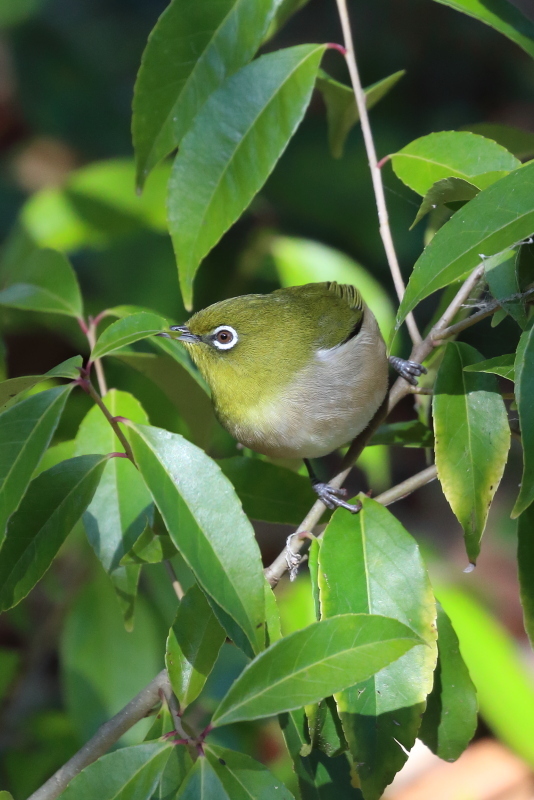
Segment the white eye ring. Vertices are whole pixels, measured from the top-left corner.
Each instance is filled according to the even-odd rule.
[[[228,325],[221,325],[216,328],[211,335],[212,344],[219,350],[228,350],[233,348],[238,343],[238,335],[235,329]],[[223,331],[229,333],[233,337],[227,342],[222,342],[217,339],[218,334]]]

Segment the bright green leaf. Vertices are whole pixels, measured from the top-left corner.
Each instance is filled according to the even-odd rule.
[[[293,800],[293,796],[281,782],[267,768],[244,753],[237,752],[226,748],[208,745],[205,750],[206,758],[224,788],[228,800],[251,800],[255,798],[260,798],[282,800]]]
[[[508,175],[479,194],[455,214],[434,236],[416,263],[397,315],[397,326],[401,323],[409,312],[423,299],[442,287],[467,276],[485,257],[497,254],[534,233],[534,161]]]
[[[178,265],[181,290],[186,307],[191,308],[194,277],[202,260],[245,209],[267,179],[299,124],[309,103],[320,61],[325,49],[324,45],[301,45],[265,55],[239,70],[210,96],[182,141],[169,181],[169,225]]]
[[[506,409],[498,388],[497,380],[491,374],[475,372],[464,372],[464,367],[481,362],[481,355],[466,343],[448,342],[437,376],[433,400],[436,460],[438,476],[445,495],[464,532],[467,554],[471,562],[475,563],[480,550],[480,541],[485,528],[490,505],[502,477],[510,445],[510,432]]]
[[[505,0],[491,0],[491,4],[485,0],[436,0],[436,2],[449,6],[492,27],[516,43],[530,55],[534,58],[534,23],[528,18],[512,3]]]
[[[89,504],[99,483],[107,458],[94,455],[72,459],[61,463],[36,478],[30,485],[18,509],[9,520],[6,536],[0,550],[0,611],[15,605],[23,599],[49,568],[61,545]]]
[[[46,451],[33,474],[33,478],[37,477],[38,475],[63,461],[74,457],[75,453],[75,440],[71,439],[57,444],[51,447]]]
[[[436,609],[431,586],[417,543],[388,510],[373,500],[362,497],[363,507],[356,517],[335,512],[324,534],[319,559],[319,580],[323,618],[348,613],[384,614],[411,628],[414,636],[418,635],[420,644],[378,673],[336,695],[336,702],[351,753],[358,766],[358,775],[366,800],[374,800],[382,796],[385,788],[406,761],[406,750],[410,750],[416,739],[427,694],[431,691],[437,654],[435,625]]]
[[[136,425],[130,425],[130,439],[136,462],[163,518],[173,541],[194,573],[201,586],[228,615],[234,619],[245,633],[254,651],[262,649],[264,641],[264,580],[260,555],[252,527],[246,517],[230,483],[217,466],[204,452],[180,436],[160,429]]]
[[[403,624],[386,617],[363,614],[344,614],[334,618],[315,623],[276,642],[252,661],[236,680],[213,715],[212,725],[219,726],[242,720],[262,718],[318,701],[355,683],[366,679],[421,642],[420,638]]]
[[[72,780],[67,788],[59,797],[63,800],[93,800],[97,797],[102,800],[151,800],[173,748],[171,743],[151,742],[121,749],[103,756],[88,766]]]
[[[322,93],[325,102],[327,115],[329,144],[331,152],[334,158],[339,158],[343,155],[343,151],[347,136],[352,128],[359,120],[359,114],[356,104],[353,89],[331,78],[328,74],[321,70],[316,82],[317,89]],[[386,95],[405,74],[405,70],[400,70],[364,89],[367,109],[370,109]]]
[[[76,379],[80,376],[79,368],[83,366],[83,360],[81,356],[75,356],[58,365],[42,375],[21,376],[16,378],[9,379],[0,383],[0,413],[16,403],[19,395],[41,382],[56,377]]]
[[[133,564],[158,563],[162,561],[167,560],[175,556],[177,552],[176,548],[167,532],[159,534],[155,533],[151,526],[147,525],[136,541],[133,546],[121,559],[120,564],[127,566]]]
[[[449,203],[466,202],[470,200],[478,194],[480,190],[478,187],[462,178],[454,177],[448,177],[437,181],[427,190],[410,230],[427,214],[438,207]]]
[[[164,331],[168,326],[167,320],[157,314],[139,313],[118,320],[105,329],[97,341],[91,355],[92,360],[99,358],[132,343]]]
[[[418,736],[436,755],[447,761],[454,761],[464,752],[475,732],[477,725],[477,706],[476,691],[460,652],[458,639],[450,621],[443,609],[438,604],[438,647],[439,657],[434,676],[434,683],[432,691],[428,697],[427,705]]]
[[[133,626],[134,608],[140,569],[139,565],[120,565],[121,559],[131,548],[153,518],[153,506],[152,499],[139,472],[127,458],[113,458],[108,461],[93,500],[83,516],[83,521],[89,542],[110,578],[117,592],[117,596],[128,630]],[[124,450],[100,408],[95,405],[88,413],[80,425],[76,439],[75,455],[85,455],[91,453],[105,454]],[[102,400],[112,416],[122,416],[140,423],[148,423],[148,418],[137,400],[130,394],[111,389]]]
[[[133,140],[137,163],[137,185],[142,186],[147,175],[156,164],[178,146],[198,113],[210,95],[223,84],[226,79],[251,60],[261,43],[280,0],[197,0],[193,3],[182,0],[172,0],[159,19],[150,35],[143,56],[134,91],[132,127]]]
[[[314,503],[315,497],[309,480],[289,470],[255,458],[237,456],[230,458],[222,459],[217,462],[225,475],[231,481],[248,517],[269,522],[293,524],[298,525]]]
[[[166,648],[166,664],[172,687],[182,709],[186,707],[198,697],[214,665],[226,636],[203,592],[197,585],[193,585],[186,593],[180,603],[175,620],[169,632]]]
[[[534,133],[510,126],[490,123],[479,123],[462,127],[463,130],[468,130],[474,133],[496,141],[499,145],[503,146],[517,158],[521,160],[534,156]]]
[[[514,364],[515,360],[515,354],[507,354],[463,367],[465,372],[486,372],[495,374],[508,379],[514,382],[515,376]]]
[[[434,438],[432,430],[421,422],[417,420],[386,424],[379,427],[369,442],[368,446],[383,445],[394,445],[406,447],[418,447],[429,448],[434,446]]]
[[[534,388],[534,325],[522,334],[517,350],[515,364],[515,395],[518,411],[523,452],[523,471],[520,491],[512,512],[512,518],[518,517],[534,500],[534,415],[532,411],[532,403]]]
[[[0,414],[0,542],[3,538],[8,518],[16,509],[25,493],[35,470],[48,446],[55,431],[73,385],[68,385],[46,390],[24,400]]]
[[[61,314],[81,318],[83,313],[83,305],[80,291],[76,276],[66,256],[56,250],[48,249],[40,249],[33,252],[16,272],[16,281],[12,279],[0,294],[0,305],[35,311]]]
[[[517,557],[521,602],[523,609],[524,626],[533,647],[534,647],[534,539],[533,535],[534,527],[534,504],[532,504],[522,512],[518,519],[518,552]]]

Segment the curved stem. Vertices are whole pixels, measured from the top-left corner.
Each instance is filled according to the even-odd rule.
[[[82,387],[90,396],[99,407],[110,424],[123,447],[127,456],[135,466],[135,460],[129,443],[121,429],[116,418],[111,413],[104,403],[101,397],[96,391],[88,378],[81,378],[78,382]]]
[[[108,393],[108,388],[102,363],[100,359],[95,359],[93,363],[94,365],[100,392],[103,397]],[[91,351],[93,350],[96,343],[96,333],[97,319],[99,322],[100,316],[93,320],[90,318],[89,324],[86,329],[86,335]]]

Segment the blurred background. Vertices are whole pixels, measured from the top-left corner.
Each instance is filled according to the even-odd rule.
[[[142,198],[134,193],[130,122],[133,85],[146,39],[166,3],[157,0],[0,0],[0,275],[11,266],[29,236],[37,244],[66,250],[75,266],[90,315],[117,304],[138,304],[157,310],[176,324],[188,319],[179,295],[174,256],[165,227],[165,165],[155,171]],[[0,786],[23,800],[91,736],[97,726],[123,706],[162,666],[165,636],[175,611],[175,600],[158,565],[144,570],[134,632],[126,634],[109,584],[78,526],[49,574],[22,604],[0,618]],[[525,53],[495,31],[430,0],[362,0],[349,4],[364,87],[402,68],[407,73],[370,114],[379,157],[395,151],[420,135],[485,122],[513,125],[534,132],[534,63]],[[374,201],[359,127],[351,132],[343,158],[335,161],[329,153],[324,103],[317,92],[303,123],[259,197],[203,263],[195,285],[195,308],[235,294],[272,291],[284,280],[283,237],[314,240],[344,253],[363,267],[396,302],[378,231]],[[470,789],[469,797],[534,798],[529,769],[534,763],[516,742],[534,735],[534,716],[523,730],[513,712],[520,706],[534,708],[533,662],[523,628],[515,565],[515,524],[508,519],[520,476],[520,450],[513,441],[514,453],[493,507],[477,570],[468,576],[460,528],[435,483],[428,486],[392,509],[421,544],[435,583],[456,583],[479,603],[488,625],[478,643],[483,661],[500,642],[508,673],[488,678],[477,737],[484,747],[493,734],[523,758],[489,750],[481,772],[507,758],[503,785],[495,778],[489,789]],[[68,357],[87,352],[85,339],[71,319],[1,309],[0,378],[43,373]],[[408,231],[420,202],[385,166],[383,171],[395,243],[406,278],[423,247],[425,222]],[[188,428],[170,396],[116,358],[106,361],[108,384],[133,392],[145,406],[152,423],[188,435]],[[425,467],[425,451],[394,447],[389,454],[377,446],[355,474],[350,488],[378,491]],[[264,49],[269,50],[305,42],[342,40],[333,0],[311,0]],[[274,724],[233,727],[226,736],[271,766],[291,786],[291,769]],[[463,337],[487,358],[514,351],[520,330],[509,317],[494,329],[486,320]],[[227,644],[195,714],[206,715],[244,663],[237,649]],[[305,570],[297,584],[280,586],[286,632],[312,620]],[[69,441],[90,406],[83,394],[73,394],[54,441]],[[266,564],[281,550],[289,528],[256,525]],[[235,444],[217,430],[206,445],[214,457],[236,455]],[[323,65],[335,78],[347,82],[343,59],[330,50]],[[399,785],[391,797],[438,797],[436,786],[418,794]],[[421,327],[429,322],[437,301],[433,297],[420,308]],[[396,410],[396,420],[414,417],[413,401],[407,401]],[[515,3],[534,20],[533,0]],[[129,744],[140,740],[147,727],[123,737]],[[399,341],[399,352],[407,356],[408,341]],[[491,705],[497,695],[501,708]]]

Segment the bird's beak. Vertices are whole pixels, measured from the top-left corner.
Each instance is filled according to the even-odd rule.
[[[182,333],[179,337],[175,337],[175,340],[187,342],[192,343],[197,343],[201,341],[200,337],[193,333],[185,326],[177,326],[170,326],[170,331]]]

